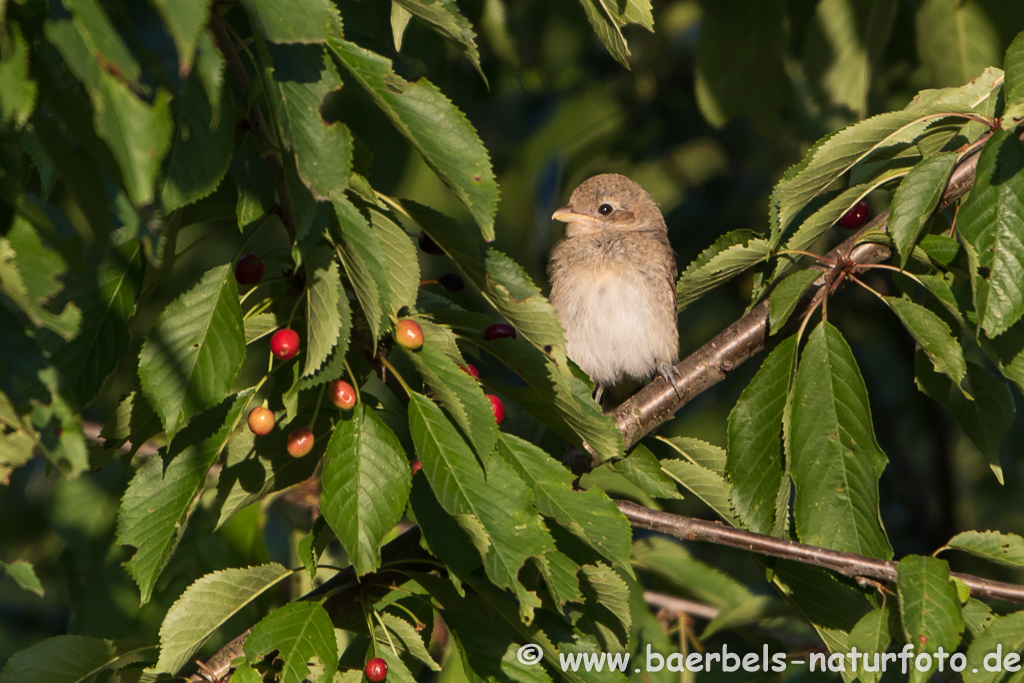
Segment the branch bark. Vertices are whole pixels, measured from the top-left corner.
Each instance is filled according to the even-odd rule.
[[[865,578],[893,583],[897,578],[897,563],[818,547],[729,527],[723,524],[652,510],[628,501],[616,501],[620,509],[634,527],[639,527],[673,536],[682,540],[707,542],[825,568],[853,578]],[[973,597],[1004,600],[1024,604],[1024,586],[980,578],[973,575],[951,572],[952,576],[961,580],[968,586]]]

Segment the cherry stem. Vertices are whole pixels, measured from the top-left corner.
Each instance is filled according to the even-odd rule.
[[[397,649],[390,635],[390,632],[379,615],[376,610],[372,610],[372,615],[376,618],[382,629],[392,650],[393,654],[397,657],[398,656]],[[371,633],[371,638],[372,637],[372,630]]]
[[[404,379],[400,374],[385,356],[381,355],[379,359],[382,365],[389,369],[394,376],[405,390],[411,399],[414,393]]]
[[[247,236],[246,236],[238,250],[236,252],[235,257],[231,260],[235,263],[242,254],[258,230],[265,221],[269,217],[270,213],[268,212],[263,214],[258,220]]]
[[[358,386],[358,383],[352,370],[350,366],[346,355],[343,359],[345,369],[353,383],[352,385],[355,392],[356,398],[356,402],[359,403],[361,402],[360,390]]]
[[[329,384],[325,383],[321,387],[319,397],[315,405],[313,415],[309,424],[309,428],[311,432],[316,420],[321,406],[323,402],[324,393],[328,385]]]

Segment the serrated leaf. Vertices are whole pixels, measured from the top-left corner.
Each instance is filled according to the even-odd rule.
[[[721,238],[682,273],[677,282],[677,307],[680,311],[707,292],[760,262],[765,260],[769,253],[768,242],[761,238],[751,238],[729,244],[735,239],[734,233],[729,233]],[[736,231],[744,233],[749,231]]]
[[[337,343],[327,359],[320,369],[310,377],[300,377],[286,393],[285,402],[290,401],[290,395],[340,378],[346,373],[345,362],[352,334],[352,317],[351,308],[346,293],[342,290],[337,301],[337,314],[339,322]]]
[[[1005,383],[981,366],[969,361],[967,368],[967,384],[969,395],[973,397],[973,402],[954,395],[951,408],[964,432],[981,452],[985,455],[997,478],[1002,482],[1002,474],[999,458],[999,450],[1013,423],[1015,409],[1012,395]]]
[[[0,60],[0,125],[12,121],[16,129],[23,128],[31,116],[36,104],[37,86],[29,76],[29,48],[18,25],[13,22],[6,22],[9,48]]]
[[[1006,51],[1004,61],[1005,82],[1003,88],[1005,107],[1003,115],[1003,125],[1008,131],[1007,124],[1016,125],[1024,116],[1024,34],[1018,34]]]
[[[997,338],[991,339],[983,335],[979,335],[979,341],[982,348],[991,359],[995,362],[1003,376],[1010,380],[1024,392],[1024,323],[1017,322]]]
[[[804,293],[810,285],[822,276],[821,271],[807,270],[799,270],[785,277],[771,292],[769,306],[770,333],[774,335],[784,326],[796,308]]]
[[[174,101],[176,129],[160,194],[161,203],[167,212],[199,200],[214,192],[226,173],[230,164],[234,142],[235,124],[230,87],[224,84],[217,93],[217,100],[212,102],[198,74],[192,74],[187,78],[182,92]]]
[[[384,538],[400,520],[407,504],[411,486],[409,465],[403,448],[395,435],[373,410],[368,409],[361,401],[335,426],[326,450],[322,478],[321,509],[331,527],[336,533],[357,574],[362,575],[376,570],[380,563],[379,547]]]
[[[338,59],[368,93],[398,130],[423,157],[426,162],[465,206],[480,228],[483,236],[489,241],[494,239],[494,216],[497,206],[498,190],[488,153],[469,121],[434,85],[423,78],[411,84],[395,74],[389,60],[343,40],[331,39],[328,44]],[[445,130],[443,136],[437,134],[438,130]]]
[[[245,343],[236,282],[229,263],[208,271],[194,287],[180,296],[165,308],[147,335],[140,354],[138,371],[143,394],[157,412],[170,439],[197,411],[213,406],[226,396],[244,359]]]
[[[677,541],[662,537],[648,537],[633,543],[633,562],[636,569],[646,574],[654,575],[655,580],[685,595],[689,595],[703,603],[722,609],[731,609],[749,600],[753,595],[745,585],[719,568],[693,557],[684,545]]]
[[[662,469],[682,486],[702,500],[724,520],[733,526],[741,526],[731,500],[731,487],[722,474],[693,463],[676,459],[666,459],[661,462]]]
[[[100,435],[103,439],[108,441],[107,446],[120,446],[127,442],[131,442],[132,454],[144,443],[159,433],[162,429],[159,418],[148,402],[142,399],[137,392],[131,392],[123,398],[104,426]]]
[[[155,0],[155,4],[167,24],[178,51],[179,73],[186,74],[190,73],[195,48],[208,17],[211,0],[175,0],[172,4],[171,0]]]
[[[951,2],[947,0],[924,0],[917,9],[915,20],[918,53],[924,66],[930,74],[933,81],[944,86],[955,86],[965,83],[979,75],[985,67],[1000,64],[1000,40],[997,28],[992,22],[982,4],[971,0],[960,2]]]
[[[335,6],[328,0],[243,0],[242,4],[252,16],[261,33],[272,43],[324,43],[329,36],[341,35],[341,19]]]
[[[240,421],[251,392],[247,391],[233,400],[201,416],[185,430],[170,452],[163,451],[149,458],[132,479],[122,499],[117,522],[117,543],[135,547],[135,553],[124,566],[140,588],[142,605],[149,601],[156,582],[178,544],[205,484],[207,474],[226,444],[230,434]]]
[[[264,312],[245,318],[243,322],[245,341],[247,346],[257,340],[269,335],[284,326],[275,313],[271,312]]]
[[[792,479],[796,489],[793,511],[799,538],[803,543],[887,559],[893,554],[880,520],[878,482],[887,461],[875,438],[866,388],[848,344],[831,324],[823,322],[811,334],[804,349],[792,390],[785,441]]]
[[[47,639],[13,655],[0,673],[0,679],[7,683],[77,683],[92,678],[96,672],[116,670],[145,660],[145,650],[151,649],[128,641],[105,640],[77,635],[62,635]]]
[[[195,653],[212,633],[231,617],[266,591],[291,574],[289,570],[274,562],[254,567],[226,569],[208,574],[191,584],[168,611],[160,629],[161,656],[153,669],[157,672],[174,674],[189,662]]]
[[[993,683],[1005,679],[1006,673],[1002,666],[993,666],[991,658],[986,659],[987,656],[998,651],[1002,653],[1002,658],[997,660],[1002,664],[1010,653],[1020,653],[1024,648],[1024,610],[993,618],[986,629],[975,637],[967,651],[967,663],[964,673],[965,683]],[[985,661],[989,661],[989,667],[984,666]],[[1018,664],[1015,659],[1012,664]]]
[[[602,563],[582,565],[579,574],[581,588],[587,599],[588,606],[599,606],[609,611],[614,616],[622,630],[619,635],[624,642],[632,624],[629,601],[629,588],[625,581],[610,567]]]
[[[889,625],[890,614],[888,607],[880,607],[869,612],[861,618],[849,633],[848,645],[866,653],[885,653],[892,640]],[[865,671],[862,666],[858,672],[859,679],[865,683],[877,683],[880,677],[881,671]]]
[[[10,563],[6,563],[0,560],[0,569],[16,583],[21,588],[29,591],[41,597],[44,596],[44,590],[32,564],[24,560],[16,560]],[[9,436],[5,434],[5,439]]]
[[[98,393],[104,382],[129,349],[128,320],[135,310],[136,302],[142,285],[143,265],[141,248],[130,231],[124,230],[113,235],[116,250],[100,262],[94,271],[90,269],[90,281],[84,291],[76,297],[82,307],[83,321],[78,336],[54,354],[53,361],[61,373],[65,394],[78,406],[84,406]]]
[[[784,55],[788,52],[785,4],[779,0],[765,0],[755,3],[747,3],[742,0],[718,1],[701,3],[700,29],[695,58],[695,87],[697,102],[704,117],[712,126],[719,128],[735,117],[746,116],[754,126],[766,132],[778,123],[780,109],[788,100],[790,82],[784,68]]]
[[[907,642],[913,644],[915,655],[922,653],[934,654],[939,651],[954,652],[959,644],[964,625],[956,589],[950,579],[948,563],[937,558],[911,555],[901,560],[897,568],[897,592],[899,599],[900,616]],[[910,681],[930,680],[929,673],[936,665],[929,659],[932,666],[925,670],[915,667],[911,670]]]
[[[397,638],[407,653],[433,671],[441,671],[441,666],[436,663],[430,655],[417,628],[405,620],[387,612],[383,612],[378,615],[392,636]],[[378,625],[375,629],[375,638],[383,648],[389,641]]]
[[[436,406],[423,396],[413,393],[409,405],[410,431],[425,474],[444,509],[455,518],[468,514],[486,530],[487,547],[478,547],[484,562],[488,577],[499,587],[510,589],[518,598],[521,618],[528,624],[532,619],[534,608],[541,606],[536,594],[521,585],[517,577],[519,570],[529,557],[539,556],[554,548],[553,540],[537,514],[531,510],[531,495],[524,483],[509,465],[496,458],[488,458],[486,476],[465,442]]]
[[[731,501],[744,527],[757,533],[768,534],[775,527],[776,503],[780,489],[785,482],[782,444],[782,424],[789,387],[792,380],[797,340],[795,335],[784,339],[768,356],[755,376],[744,390],[728,418],[728,445],[725,471],[732,484]]]
[[[936,154],[923,160],[911,170],[895,192],[890,210],[888,228],[900,256],[900,267],[905,267],[909,259],[912,248],[922,230],[936,208],[958,158],[954,152]]]
[[[786,615],[787,611],[782,603],[774,597],[763,595],[756,595],[739,604],[720,611],[714,618],[710,620],[700,636],[701,639],[706,639],[720,632],[748,625],[757,624],[772,618]]]
[[[462,363],[448,356],[442,347],[451,333],[443,328],[423,319],[421,325],[424,336],[424,346],[416,351],[402,350],[448,413],[466,436],[479,456],[484,457],[493,450],[498,430],[490,402],[485,396],[477,381],[461,368]]]
[[[624,458],[610,465],[613,470],[621,474],[645,493],[653,497],[673,499],[682,499],[683,497],[678,491],[676,485],[661,469],[660,462],[646,446],[639,444]]]
[[[886,303],[899,317],[905,327],[932,362],[936,370],[950,377],[958,386],[966,375],[967,368],[962,347],[945,322],[937,315],[930,310],[909,300],[895,297],[883,297]]]
[[[1012,567],[1024,567],[1024,538],[1014,534],[995,531],[965,531],[956,535],[947,543],[947,547],[963,551],[999,564]]]
[[[957,227],[960,233],[978,254],[977,272],[971,277],[980,325],[990,337],[996,337],[1016,322],[1024,312],[1024,147],[1016,136],[998,129],[985,145],[978,160],[975,185],[959,211]]]
[[[380,238],[357,208],[346,198],[342,197],[332,202],[341,229],[336,238],[340,258],[369,324],[375,342],[389,325],[387,316],[391,309],[388,278],[383,245]]]
[[[420,285],[420,269],[416,248],[408,234],[383,213],[373,208],[368,208],[370,220],[382,244],[388,269],[388,279],[390,294],[389,299],[393,313],[397,313],[403,306],[415,306]]]
[[[630,526],[615,504],[601,489],[593,488],[584,491],[573,489],[574,476],[545,452],[523,439],[501,432],[496,453],[506,461],[533,492],[534,504],[542,514],[555,520],[617,566],[631,573],[629,561],[631,534]]]
[[[561,552],[554,550],[539,558],[538,564],[542,575],[552,598],[561,609],[569,602],[580,602],[584,599],[580,589],[577,574],[580,569],[579,565]]]
[[[309,377],[320,369],[337,343],[342,324],[339,312],[339,300],[346,296],[341,286],[338,265],[331,250],[326,247],[316,247],[307,253],[304,265],[307,277],[306,298],[306,318],[307,328],[305,360],[302,377]]]
[[[324,99],[328,94],[341,88],[342,82],[328,53],[323,47],[315,45],[271,45],[267,47],[274,65],[273,79],[280,96],[275,98],[281,135],[286,146],[295,152],[298,174],[316,200],[329,200],[341,197],[346,187],[351,170],[353,147],[352,135],[347,126],[339,122],[327,123],[320,112]]]
[[[273,178],[265,162],[262,158],[256,143],[251,136],[245,136],[236,144],[230,166],[230,173],[236,187],[238,195],[236,207],[236,216],[240,231],[262,218],[273,209],[276,199],[276,194]]]
[[[409,13],[429,24],[435,31],[455,45],[472,64],[487,84],[481,67],[479,52],[476,45],[476,37],[471,24],[460,11],[454,0],[395,0],[394,7],[402,7]],[[400,40],[396,40],[396,49],[400,49]],[[394,13],[391,20],[394,22]]]
[[[301,683],[308,680],[324,683],[332,679],[337,664],[338,654],[333,625],[323,606],[317,602],[302,601],[285,605],[272,612],[255,625],[245,640],[243,650],[249,665],[257,664],[267,654],[276,651],[275,659],[281,659],[283,664],[279,674],[281,683]],[[312,678],[309,663],[317,661],[322,668],[319,676]]]

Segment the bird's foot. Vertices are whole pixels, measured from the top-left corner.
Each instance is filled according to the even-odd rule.
[[[681,377],[681,376],[677,368],[673,365],[669,363],[660,363],[656,368],[656,372],[673,388],[678,398],[682,398],[676,383]]]

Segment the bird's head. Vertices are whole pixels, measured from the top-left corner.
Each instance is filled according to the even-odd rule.
[[[614,231],[625,231],[659,229],[667,230],[664,220],[656,203],[642,187],[625,176],[617,174],[602,174],[589,178],[576,188],[567,205],[555,211],[552,218],[567,223],[566,233],[568,237]]]

